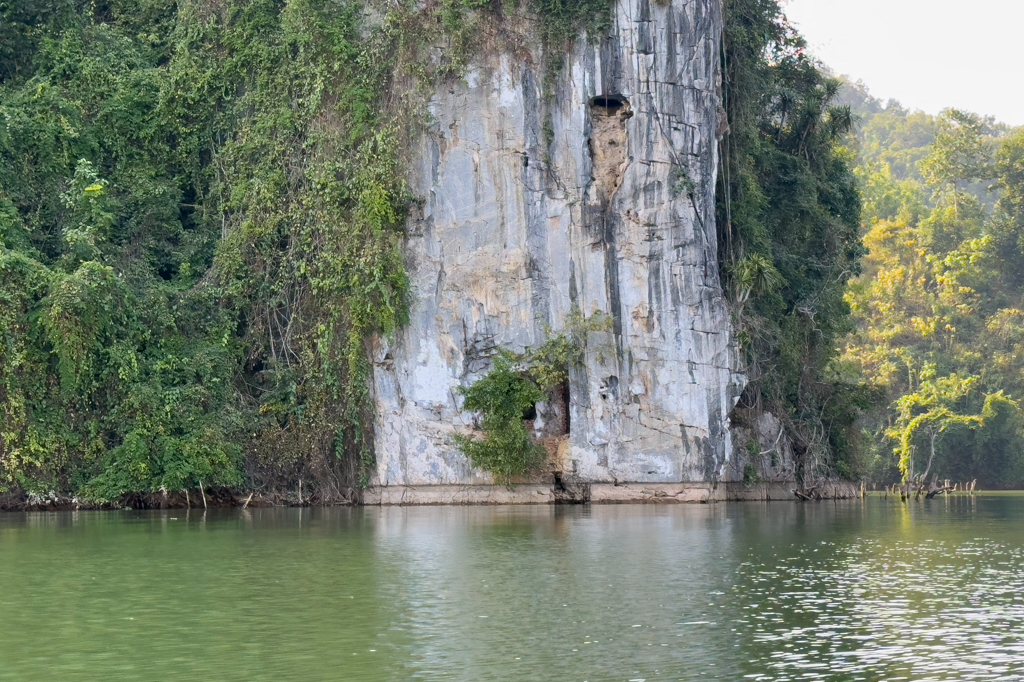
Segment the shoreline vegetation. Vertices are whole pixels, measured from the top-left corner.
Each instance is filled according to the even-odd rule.
[[[266,495],[223,488],[208,488],[201,490],[162,492],[128,497],[117,502],[96,502],[67,497],[35,497],[8,494],[0,495],[0,512],[155,510],[169,509],[202,511],[209,509],[248,509],[278,507],[299,507],[354,506],[350,503],[327,503],[303,496],[300,500],[298,491]],[[888,486],[867,484],[862,489],[847,483],[822,494],[811,488],[804,495],[791,483],[781,487],[778,496],[750,494],[756,486],[747,486],[747,496],[731,496],[720,499],[680,501],[672,498],[601,499],[593,504],[688,504],[821,502],[879,497],[905,501],[1000,495],[1024,495],[1024,489],[1003,489],[977,488],[977,481],[954,482],[930,495],[912,490],[908,493],[898,482]],[[445,506],[452,503],[414,501],[405,503],[375,502],[371,506]],[[518,503],[512,502],[473,501],[460,503],[475,506],[500,506]],[[591,501],[564,502],[556,500],[539,505],[587,504]],[[508,489],[501,485],[480,487]]]

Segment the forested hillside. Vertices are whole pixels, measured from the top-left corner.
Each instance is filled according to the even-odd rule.
[[[867,476],[875,481],[933,476],[958,480],[979,479],[989,487],[1024,485],[1024,427],[1017,401],[1024,396],[1024,137],[1024,133],[973,113],[949,109],[935,117],[907,110],[894,101],[884,106],[858,86],[847,85],[843,95],[860,117],[856,142],[864,207],[864,273],[852,282],[848,296],[858,327],[848,341],[844,356],[848,371],[874,389],[875,405],[862,420],[869,452]]]
[[[567,40],[586,28],[596,35],[608,22],[610,2],[531,0],[530,4],[468,0],[370,7],[356,2],[243,0],[25,0],[0,6],[0,486],[12,493],[71,495],[99,502],[207,486],[267,492],[305,488],[308,502],[350,500],[373,463],[367,339],[391,334],[405,322],[409,287],[401,252],[405,214],[414,201],[405,188],[405,149],[422,116],[426,94],[440,78],[458,78],[483,35],[497,39],[509,17],[531,11],[538,19],[554,72]],[[727,0],[722,58],[724,122],[718,199],[719,255],[750,383],[734,417],[740,425],[767,411],[779,417],[795,448],[800,481],[837,475],[878,480],[931,473],[1004,485],[1024,484],[1024,426],[1016,403],[1024,390],[1024,133],[962,111],[934,117],[907,111],[828,75],[812,58],[774,0]]]

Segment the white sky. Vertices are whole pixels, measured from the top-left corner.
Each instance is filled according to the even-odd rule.
[[[873,95],[884,100],[894,97],[909,108],[934,113],[951,106],[979,113],[1013,125],[1024,125],[1024,0],[783,0],[783,9],[807,40],[812,52],[835,71],[864,81]]]

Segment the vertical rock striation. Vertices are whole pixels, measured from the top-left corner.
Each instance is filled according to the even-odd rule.
[[[545,340],[547,329],[561,330],[570,312],[607,314],[612,322],[608,331],[589,334],[585,366],[573,369],[567,392],[568,420],[553,406],[539,406],[539,418],[570,432],[557,466],[580,481],[622,483],[715,482],[727,471],[731,445],[728,415],[743,386],[718,273],[714,211],[719,115],[718,61],[722,26],[719,0],[673,0],[666,6],[644,0],[619,0],[609,35],[592,44],[580,38],[554,79],[545,79],[539,46],[515,55],[493,51],[473,64],[460,84],[439,88],[431,102],[432,125],[414,150],[410,182],[423,208],[409,223],[407,258],[415,293],[410,323],[392,345],[380,340],[375,352],[377,486],[488,484],[491,476],[472,467],[450,441],[451,433],[472,426],[457,390],[485,374],[498,347],[520,352]]]

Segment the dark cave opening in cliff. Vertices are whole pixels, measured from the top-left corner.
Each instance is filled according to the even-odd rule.
[[[604,95],[592,97],[590,102],[592,113],[598,113],[607,116],[615,116],[624,106],[628,106],[628,99],[620,95],[612,95]]]
[[[548,435],[555,437],[570,434],[570,390],[568,381],[564,381],[559,385],[551,389],[547,409]]]

